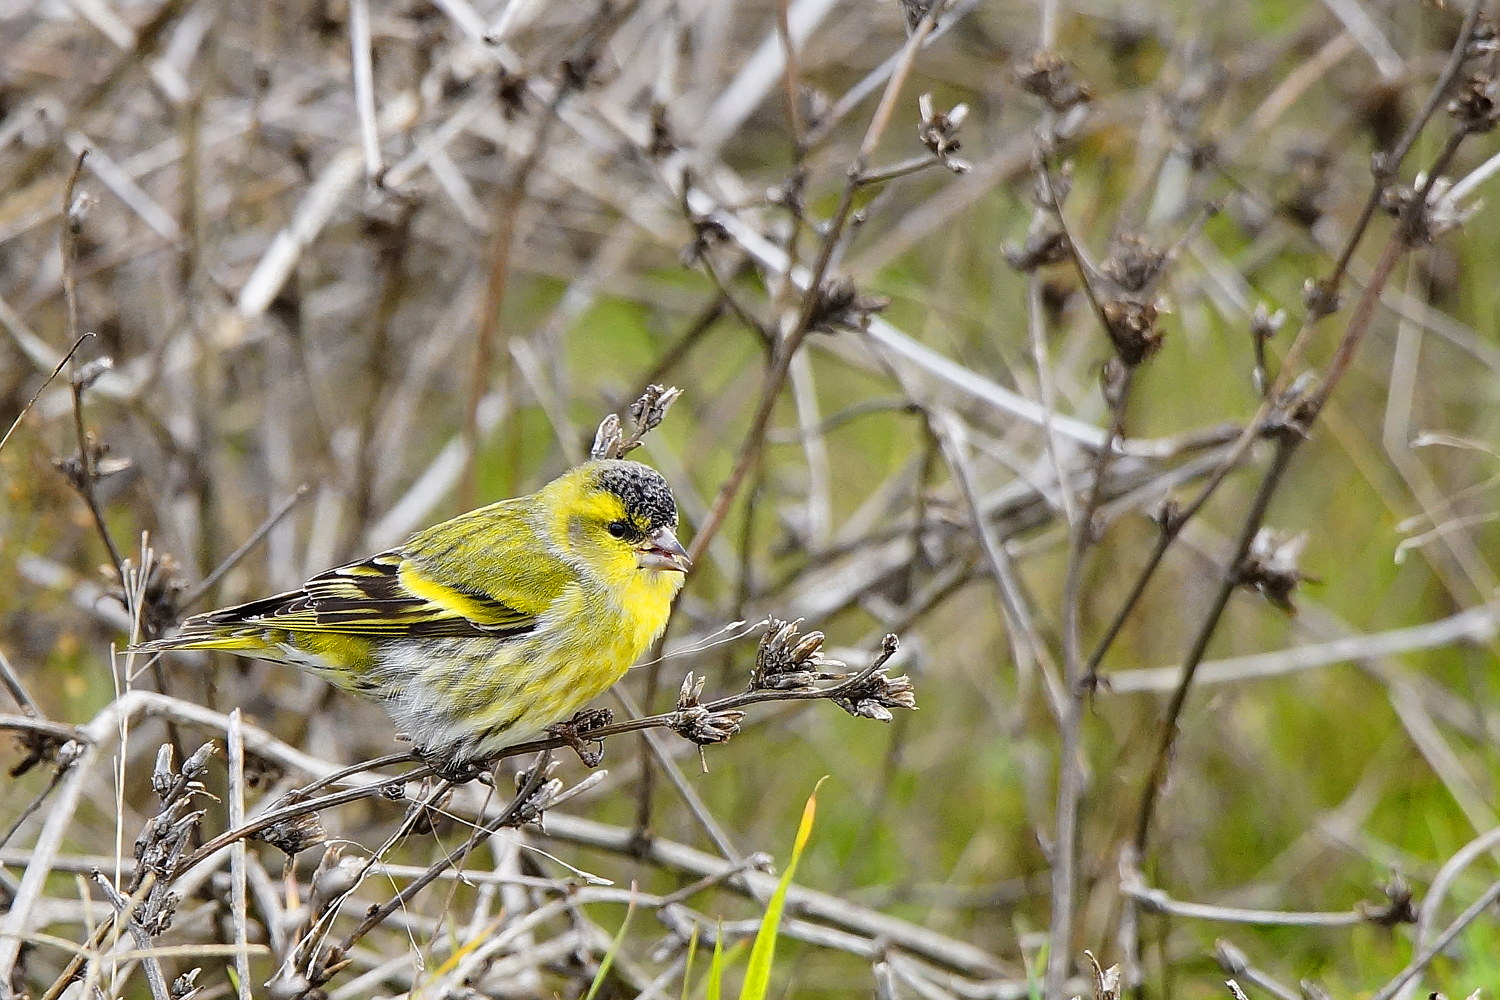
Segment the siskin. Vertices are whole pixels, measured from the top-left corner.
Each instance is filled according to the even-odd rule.
[[[378,700],[423,756],[460,770],[537,735],[613,685],[663,630],[690,562],[674,531],[679,520],[673,496],[661,474],[635,461],[605,460],[581,464],[532,494],[468,512],[413,535],[404,545],[317,575],[298,590],[191,617],[176,635],[135,647],[141,650],[212,649],[296,665],[343,689]]]

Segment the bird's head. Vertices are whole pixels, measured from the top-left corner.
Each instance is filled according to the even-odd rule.
[[[575,555],[588,559],[590,552],[599,554],[601,564],[595,567],[611,575],[618,570],[685,573],[691,565],[687,552],[675,535],[678,519],[676,504],[665,479],[656,471],[635,461],[603,460],[586,463],[557,480],[549,488],[559,490],[567,516],[566,536]]]

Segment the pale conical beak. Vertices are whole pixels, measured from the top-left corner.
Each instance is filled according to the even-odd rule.
[[[686,573],[692,565],[687,553],[671,529],[664,526],[651,531],[638,550],[638,564],[641,569],[666,570]]]

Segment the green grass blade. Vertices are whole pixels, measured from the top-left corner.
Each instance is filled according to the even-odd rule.
[[[635,897],[634,886],[632,886],[632,893],[625,917],[617,934],[602,961],[595,977],[586,995],[584,1000],[593,1000],[607,977],[615,957],[621,945],[635,911]]]
[[[720,920],[715,938],[714,947],[705,995],[705,1000],[721,1000],[723,968],[724,964],[722,946],[723,941],[722,922]]]
[[[694,922],[688,944],[682,980],[681,1000],[688,1000],[692,970],[699,938],[699,926]]]
[[[816,811],[817,789],[826,778],[820,780],[806,803],[796,836],[790,860],[782,877],[768,904],[752,947],[739,1000],[764,1000],[768,992],[777,936],[786,898],[798,864],[811,833]]]

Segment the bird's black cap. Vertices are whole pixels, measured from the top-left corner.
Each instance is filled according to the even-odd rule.
[[[622,501],[628,516],[633,520],[643,524],[647,532],[662,527],[675,528],[678,522],[678,515],[674,499],[666,481],[657,471],[637,462],[622,460],[599,461],[598,483],[601,488],[619,497]]]

